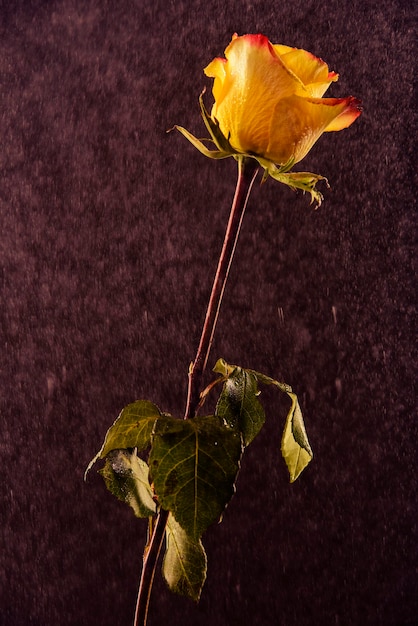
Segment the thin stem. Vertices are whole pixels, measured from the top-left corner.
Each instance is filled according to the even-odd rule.
[[[238,161],[238,179],[229,219],[208,306],[200,341],[195,359],[190,368],[187,404],[185,415],[185,419],[193,417],[198,407],[201,382],[206,366],[212,343],[223,295],[233,258],[240,231],[241,226],[250,192],[258,171],[258,163],[253,159],[243,158]]]
[[[138,594],[134,622],[134,626],[142,625],[146,626],[149,605],[152,587],[157,563],[161,549],[165,533],[169,512],[162,509],[160,509],[153,531],[149,546],[144,555],[141,579]]]
[[[201,383],[206,366],[212,343],[224,291],[236,246],[249,195],[258,171],[258,163],[253,159],[243,157],[238,160],[238,176],[236,188],[229,219],[214,281],[199,345],[195,359],[189,370],[189,378],[187,402],[184,420],[194,417],[199,405]],[[154,528],[150,543],[145,553],[135,615],[134,626],[146,626],[149,603],[156,566],[163,542],[169,512],[160,508]]]

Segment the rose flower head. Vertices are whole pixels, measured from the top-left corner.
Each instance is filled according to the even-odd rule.
[[[359,102],[354,98],[321,98],[330,84],[338,80],[338,75],[330,71],[325,63],[307,51],[282,45],[272,45],[264,35],[246,35],[239,37],[235,35],[225,51],[225,58],[215,58],[204,70],[206,75],[214,78],[213,93],[215,100],[211,113],[212,120],[217,120],[220,130],[238,152],[258,155],[279,164],[285,164],[292,158],[294,163],[301,161],[323,132],[340,130],[347,127],[360,115]]]
[[[344,98],[322,98],[331,83],[338,80],[338,74],[329,71],[327,64],[307,51],[279,44],[273,44],[262,34],[250,34],[241,36],[234,35],[225,52],[225,58],[215,58],[204,70],[205,74],[214,79],[213,88],[214,103],[210,115],[204,107],[202,97],[200,101],[204,121],[218,150],[209,150],[203,143],[181,127],[177,127],[200,151],[212,158],[237,157],[242,156],[255,158],[265,170],[264,177],[270,175],[281,182],[309,191],[314,199],[320,203],[322,195],[314,189],[316,182],[324,177],[302,172],[289,172],[295,163],[301,161],[324,132],[341,130],[350,126],[361,113],[360,102],[352,96]]]

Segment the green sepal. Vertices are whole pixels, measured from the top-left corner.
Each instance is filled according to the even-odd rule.
[[[166,530],[166,550],[163,562],[162,571],[164,577],[171,591],[188,597],[196,602],[199,600],[206,577],[207,569],[207,557],[202,543],[200,539],[195,539],[186,532],[175,519],[171,513],[168,518]]]
[[[146,449],[151,444],[151,435],[156,421],[163,415],[155,404],[145,400],[140,400],[126,406],[121,412],[106,434],[104,442],[100,450],[90,462],[85,473],[85,477],[91,468],[97,460],[105,458],[112,450],[121,449],[131,449],[135,448],[139,451]]]
[[[219,520],[225,508],[235,491],[235,480],[239,470],[242,451],[241,434],[237,431],[226,427],[217,416],[199,416],[188,420],[169,418],[158,420],[153,435],[153,442],[149,459],[150,473],[156,496],[162,508],[171,512],[179,524],[193,540],[197,541],[209,525]]]
[[[203,141],[213,141],[209,139],[201,140],[197,138],[191,133],[184,128],[177,125],[172,128],[177,130],[185,136],[190,142],[196,148],[205,156],[212,159],[223,159],[232,156],[230,153],[225,152],[221,150],[211,150],[204,145]]]
[[[271,171],[276,175],[289,172],[293,166],[295,161],[294,157],[290,157],[288,161],[284,164],[278,166],[269,160],[262,157],[255,156],[256,161],[257,160],[264,170],[262,180],[262,184],[266,181]]]
[[[291,159],[288,163],[278,168],[273,162],[263,158],[255,157],[260,164],[264,168],[263,181],[265,181],[269,175],[275,180],[288,186],[293,190],[300,189],[305,192],[308,192],[311,196],[311,203],[316,202],[316,209],[320,206],[323,200],[323,196],[316,188],[318,181],[324,181],[329,188],[328,180],[321,175],[308,172],[301,172],[289,171],[295,161]]]
[[[237,153],[231,145],[228,139],[224,135],[220,129],[218,120],[212,118],[206,109],[203,100],[203,96],[206,90],[203,90],[199,97],[199,101],[202,117],[206,127],[210,134],[214,143],[221,151],[225,153],[229,156],[237,156]]]
[[[199,97],[199,101],[202,117],[206,127],[210,135],[210,138],[201,140],[197,138],[183,127],[177,125],[173,127],[183,134],[204,156],[213,159],[223,159],[229,157],[233,157],[237,160],[243,158],[253,158],[260,164],[264,171],[263,173],[262,182],[265,182],[269,176],[275,180],[290,187],[293,190],[300,189],[304,192],[308,192],[311,196],[311,204],[316,201],[316,209],[320,206],[323,200],[323,196],[316,188],[318,181],[324,181],[329,186],[326,178],[318,174],[307,172],[297,172],[291,171],[294,164],[294,157],[291,157],[285,164],[279,165],[270,160],[256,154],[244,153],[236,150],[225,136],[220,129],[218,121],[211,116],[206,109],[203,100],[203,96],[206,90],[203,90]],[[208,141],[214,144],[219,149],[215,150],[210,150],[203,142]]]
[[[238,155],[220,129],[217,120],[213,120],[207,110],[204,104],[203,99],[204,89],[199,97],[199,103],[203,120],[211,138],[203,139],[199,139],[197,138],[183,127],[177,125],[173,127],[184,135],[190,142],[196,148],[205,156],[212,159],[223,159],[232,156],[242,156]],[[203,143],[204,141],[213,143],[219,150],[211,150]]]
[[[136,449],[132,452],[125,450],[114,450],[108,454],[104,467],[99,472],[102,476],[109,491],[120,500],[130,505],[136,517],[144,518],[155,515],[157,509],[149,482],[149,469],[147,463],[137,456]]]

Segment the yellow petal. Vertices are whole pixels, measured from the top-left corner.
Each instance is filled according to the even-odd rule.
[[[293,95],[300,87],[300,82],[293,73],[289,72],[276,53],[267,38],[262,35],[246,35],[234,38],[225,51],[226,60],[221,71],[220,63],[210,64],[205,70],[206,75],[215,77],[214,93],[215,101],[212,111],[212,117],[217,119],[221,130],[238,151],[263,155],[268,147],[271,119],[278,100]]]
[[[279,56],[281,56],[295,50],[295,48],[293,47],[282,44],[272,44],[276,52]]]
[[[344,129],[348,127],[360,116],[361,112],[361,102],[357,99],[353,97],[349,97],[344,99],[346,102],[346,107],[341,114],[332,121],[325,129],[326,132],[334,131],[338,131]]]
[[[353,98],[336,99],[304,98],[294,95],[288,98],[280,100],[276,106],[270,131],[270,142],[264,157],[278,163],[285,163],[289,158],[294,157],[296,163],[302,160],[325,130],[338,130],[350,124],[360,113],[358,106],[358,101]]]
[[[212,90],[213,96],[214,94],[215,101],[220,102],[222,94],[224,82],[226,77],[226,73],[225,69],[226,59],[221,58],[217,57],[204,69],[206,75],[215,79]]]
[[[276,52],[280,57],[282,61],[301,81],[308,92],[309,96],[317,98],[323,95],[331,83],[338,80],[338,74],[329,71],[328,65],[321,59],[316,57],[311,53],[302,49],[294,48],[278,44],[273,46]],[[303,95],[302,92],[297,95]]]

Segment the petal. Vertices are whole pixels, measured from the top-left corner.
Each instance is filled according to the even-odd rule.
[[[346,107],[341,114],[332,121],[325,129],[326,132],[334,131],[338,131],[347,128],[361,115],[361,101],[351,96],[343,100],[346,102]]]
[[[215,101],[219,102],[221,100],[223,87],[225,81],[226,75],[226,71],[225,67],[226,63],[226,59],[221,58],[217,57],[204,69],[204,73],[209,77],[215,78],[212,90],[213,96],[214,94]]]
[[[296,49],[293,47],[282,44],[272,44],[276,52],[280,57],[294,50]]]
[[[294,48],[278,44],[273,46],[276,52],[280,57],[283,63],[301,80],[310,96],[317,98],[323,95],[331,83],[338,80],[338,74],[329,71],[328,65],[321,59],[302,49]]]
[[[225,51],[227,61],[224,65],[225,77],[223,77],[218,62],[214,67],[211,63],[206,69],[208,76],[216,73],[215,81],[218,77],[218,85],[214,91],[215,101],[211,116],[218,120],[220,128],[226,137],[230,137],[231,144],[240,151],[264,154],[269,142],[270,121],[278,101],[282,98],[287,98],[300,89],[300,82],[284,65],[275,52],[267,38],[262,35],[245,35],[233,39]],[[222,79],[222,88],[218,88]]]
[[[302,160],[325,130],[338,130],[345,127],[344,124],[348,125],[360,114],[357,105],[353,103],[354,98],[335,99],[305,98],[295,95],[278,102],[272,120],[270,135],[270,142],[265,157],[277,163],[285,163],[289,158],[294,157],[296,163]]]

